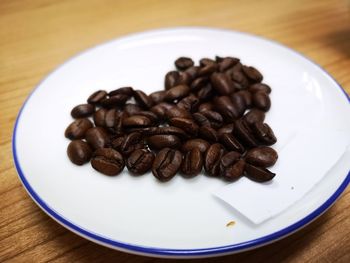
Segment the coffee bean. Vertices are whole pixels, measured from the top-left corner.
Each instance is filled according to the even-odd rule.
[[[244,101],[246,108],[250,108],[252,105],[252,95],[249,91],[245,89],[246,90],[239,90],[239,91],[234,94],[236,94],[241,97]]]
[[[216,64],[216,61],[209,58],[201,58],[199,62],[201,67],[203,67],[209,65]]]
[[[249,81],[247,77],[245,76],[241,70],[233,70],[231,74],[231,78],[234,82],[240,84],[235,86],[241,89],[249,86]]]
[[[187,177],[192,177],[197,175],[201,172],[203,164],[203,159],[202,154],[200,150],[196,148],[195,148],[190,151],[186,153],[185,152],[184,158],[182,162],[181,168],[181,172]]]
[[[171,118],[169,121],[170,124],[181,129],[187,133],[193,136],[196,136],[198,132],[199,127],[198,126],[192,119],[180,118],[176,117],[178,118]]]
[[[92,167],[96,170],[106,175],[113,176],[119,174],[123,169],[125,164],[122,155],[117,151],[113,149],[109,148],[100,148],[95,151],[92,158],[91,163]]]
[[[104,90],[99,90],[93,93],[88,97],[87,102],[90,104],[98,104],[102,99],[106,98],[107,94],[108,93]]]
[[[137,113],[137,115],[146,117],[151,121],[152,125],[154,125],[159,121],[158,116],[154,113],[150,111],[141,111]]]
[[[139,128],[151,126],[152,122],[148,117],[140,115],[135,115],[133,116],[127,117],[125,119],[124,118],[122,123],[124,128]]]
[[[92,127],[94,128],[90,128],[86,133],[86,137],[85,135],[87,141],[93,149],[105,148],[108,144],[109,142],[109,138],[107,133],[103,128],[99,127]]]
[[[218,135],[216,131],[216,130],[209,126],[202,126],[204,127],[200,127],[199,132],[199,136],[202,138],[211,142],[217,142],[218,140]]]
[[[233,181],[238,179],[239,178],[243,175],[246,164],[244,160],[238,160],[238,161],[229,167],[224,170],[221,175],[222,175],[223,178],[229,181]]]
[[[205,117],[202,113],[198,112],[196,114],[195,112],[192,116],[196,123],[200,126],[210,126],[210,122],[207,117]]]
[[[120,151],[124,156],[128,156],[129,155],[135,150],[144,148],[144,143],[143,145],[142,137],[141,133],[137,132],[132,132],[124,137],[120,145],[121,146],[117,145],[117,141],[112,142],[113,149],[114,148],[120,150]]]
[[[200,104],[198,108],[199,113],[200,112],[209,111],[214,109],[214,106],[212,102],[203,102],[205,103]]]
[[[206,151],[209,147],[210,146],[208,142],[202,139],[190,139],[192,140],[187,140],[182,146],[181,150],[184,152],[186,152],[190,151],[195,148],[199,149],[202,153],[206,152]]]
[[[156,156],[153,163],[152,168],[152,172],[155,177],[159,180],[163,182],[170,181],[168,180],[172,179],[180,168],[182,161],[182,155],[180,151],[168,148],[163,148],[165,149],[160,150]]]
[[[228,133],[229,134],[233,133],[234,128],[234,124],[232,123],[225,125],[220,128],[217,132],[218,132],[218,136],[220,137],[224,134]]]
[[[140,112],[141,110],[142,112],[142,108],[139,105],[130,103],[126,103],[128,104],[125,104],[124,109],[123,107],[124,112],[131,116],[136,114]]]
[[[108,98],[102,99],[100,102],[103,107],[108,108],[118,107],[124,105],[129,98],[129,96],[124,94],[117,94],[113,96]]]
[[[169,101],[179,100],[185,97],[189,94],[190,90],[190,88],[186,85],[179,85],[174,87],[173,87],[167,90],[164,100]]]
[[[191,87],[191,91],[197,91],[206,86],[209,82],[209,78],[207,77],[199,77],[195,79],[194,79],[191,84],[190,89]]]
[[[205,117],[206,117],[209,122],[210,126],[216,129],[220,128],[223,124],[223,118],[220,113],[217,113],[219,112],[208,110],[210,111],[204,111],[200,113]]]
[[[220,175],[220,161],[225,152],[224,146],[220,145],[222,144],[217,143],[210,145],[210,146],[205,153],[204,160],[204,166],[205,170],[209,175],[217,177]]]
[[[156,114],[160,120],[161,120],[165,119],[166,115],[166,111],[169,110],[174,107],[174,104],[172,104],[163,102],[153,106],[150,110],[150,111]]]
[[[209,76],[216,71],[218,67],[216,63],[215,62],[212,64],[205,65],[200,67],[198,71],[198,76]]]
[[[88,144],[86,142],[79,140],[75,140],[71,142],[70,142],[67,149],[67,154],[72,163],[76,164],[77,165],[82,165],[85,163],[89,162],[90,159],[92,155],[92,151]]]
[[[198,77],[198,75],[199,67],[197,66],[192,66],[188,68],[184,71],[190,76],[191,80],[193,80]]]
[[[253,105],[257,108],[264,111],[268,111],[269,110],[271,106],[271,102],[268,94],[264,92],[255,92],[252,97]]]
[[[256,122],[251,125],[252,129],[253,132],[256,138],[263,144],[268,145],[272,145],[277,142],[277,140],[272,129],[271,128],[268,124],[260,122]]]
[[[213,88],[221,95],[228,95],[234,92],[235,90],[232,81],[226,74],[222,73],[213,73],[210,78]]]
[[[149,97],[152,99],[153,103],[153,104],[157,104],[163,101],[164,101],[166,95],[166,91],[162,91],[164,90],[160,91],[157,91],[150,94]]]
[[[136,175],[140,175],[144,174],[150,170],[152,166],[152,164],[154,160],[154,154],[148,150],[146,149],[138,149],[134,151],[133,151],[126,161],[126,165],[129,171],[132,173]]]
[[[244,73],[253,83],[260,82],[262,81],[263,77],[261,73],[255,68],[251,66],[243,66],[242,69]]]
[[[166,90],[167,90],[179,84],[179,80],[180,76],[179,72],[175,71],[170,71],[165,75],[165,79],[164,84]]]
[[[258,142],[251,130],[245,122],[239,119],[240,120],[235,121],[235,125],[234,134],[245,146],[250,147],[256,147],[258,146]]]
[[[93,125],[91,121],[89,119],[85,118],[83,119],[78,119],[74,121],[66,128],[65,133],[65,137],[72,140],[80,139],[85,138],[85,135],[88,130],[93,127]]]
[[[205,101],[211,99],[214,95],[214,91],[210,83],[209,83],[203,87],[199,90],[197,91],[196,95],[200,101]]]
[[[240,113],[231,100],[228,96],[222,96],[214,98],[214,106],[216,110],[220,113],[229,121],[233,121],[239,117],[240,115]]]
[[[220,141],[226,148],[227,149],[231,151],[235,151],[241,153],[242,155],[245,151],[245,149],[243,145],[236,139],[232,133],[224,133],[219,137],[220,139]]]
[[[140,90],[135,90],[133,95],[135,100],[138,104],[139,105],[144,108],[147,109],[151,108],[153,104],[152,99],[142,91]]]
[[[122,87],[120,88],[119,88],[108,93],[109,96],[111,97],[119,94],[123,94],[129,96],[127,97],[131,97],[133,94],[133,88],[131,87]]]
[[[111,109],[107,111],[105,115],[105,127],[110,128],[114,128],[116,124],[117,120],[117,113],[116,109]]]
[[[243,120],[250,125],[251,125],[257,122],[263,122],[265,118],[265,112],[258,109],[253,108],[243,116]]]
[[[175,65],[178,70],[185,70],[190,67],[194,65],[194,63],[192,59],[187,57],[182,57],[178,58],[175,62]]]
[[[191,114],[186,110],[178,107],[179,106],[174,106],[169,109],[166,109],[165,113],[165,117],[166,115],[167,119],[169,119],[177,117],[184,118],[192,118]]]
[[[147,142],[148,146],[152,149],[159,150],[163,148],[169,147],[172,148],[177,148],[181,145],[181,141],[178,136],[172,135],[155,135],[147,138]]]
[[[252,149],[248,151],[245,157],[246,162],[250,164],[255,165],[261,167],[265,167],[263,168],[269,167],[275,164],[278,158],[278,155],[276,151],[270,147],[265,146],[261,146]]]
[[[227,69],[232,67],[239,62],[239,59],[231,57],[224,57],[226,58],[221,58],[220,61],[216,61],[220,63],[218,63],[218,68],[220,72],[223,72],[227,70]]]
[[[272,93],[271,92],[271,88],[267,85],[262,83],[256,83],[252,85],[248,88],[248,91],[252,93],[252,94],[258,92],[264,92],[268,94]]]
[[[231,94],[230,98],[240,117],[241,116],[242,116],[246,110],[247,108],[244,98],[239,94],[237,93],[233,93],[235,94]]]
[[[245,169],[246,176],[250,179],[254,181],[260,182],[264,182],[272,180],[274,178],[275,174],[265,168],[259,167],[247,163],[246,162],[244,170]]]
[[[175,135],[180,138],[183,139],[188,139],[189,137],[189,135],[182,129],[177,127],[171,126],[164,126],[160,127],[151,127],[140,129],[139,130],[140,133],[144,136],[163,135]]]
[[[82,118],[90,116],[94,113],[95,109],[95,107],[91,104],[81,104],[74,107],[71,112],[71,116],[76,119],[78,118]]]
[[[105,118],[107,111],[106,109],[102,108],[101,108],[95,112],[93,116],[93,120],[95,125],[97,126],[104,127],[105,125]]]
[[[190,112],[195,112],[197,110],[199,102],[199,100],[195,95],[191,94],[190,95],[184,98],[177,103],[177,105],[178,107],[186,110]]]
[[[222,172],[222,173],[228,168],[238,161],[241,157],[241,154],[237,152],[233,151],[232,151],[225,153],[220,159],[220,169]]]

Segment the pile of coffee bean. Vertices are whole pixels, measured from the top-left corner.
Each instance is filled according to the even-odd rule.
[[[179,172],[186,177],[196,176],[204,169],[208,176],[220,177],[232,181],[244,175],[253,180],[261,182],[270,180],[276,175],[266,168],[275,164],[279,155],[270,146],[276,142],[276,138],[270,126],[264,122],[266,112],[270,109],[271,103],[270,98],[271,88],[262,82],[263,76],[256,68],[242,64],[237,57],[218,57],[214,59],[202,58],[198,66],[194,66],[194,61],[187,57],[180,57],[175,62],[176,69],[165,74],[165,89],[147,95],[142,90],[135,90],[131,87],[122,87],[112,91],[99,90],[90,95],[86,103],[78,105],[72,109],[71,115],[75,120],[65,129],[65,136],[71,140],[67,150],[68,157],[74,164],[81,165],[90,161],[93,168],[102,173],[110,176],[119,174],[126,167],[133,175],[141,175],[151,170],[154,176],[161,181],[169,181]]]

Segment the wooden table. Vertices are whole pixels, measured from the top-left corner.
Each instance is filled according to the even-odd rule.
[[[258,1],[251,0],[241,1],[211,1],[207,0],[195,1],[143,1],[85,0],[67,1],[1,0],[0,6],[0,183],[0,262],[7,262],[113,262],[162,262],[166,260],[131,255],[111,250],[88,241],[72,233],[52,220],[35,205],[19,182],[13,163],[11,147],[11,137],[16,116],[23,102],[33,88],[53,69],[78,52],[95,45],[128,33],[163,27],[192,25],[218,27],[254,33],[280,42],[308,56],[327,70],[343,87],[349,94],[350,90],[350,21],[349,17],[350,1],[334,1],[280,0]],[[325,214],[303,230],[274,244],[245,253],[214,259],[202,259],[198,262],[345,262],[350,262],[350,189],[348,188],[337,203]]]

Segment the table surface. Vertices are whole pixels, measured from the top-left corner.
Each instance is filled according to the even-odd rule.
[[[81,51],[93,46],[129,33],[162,27],[183,26],[209,26],[243,31],[263,36],[280,42],[304,54],[322,66],[350,93],[350,1],[332,1],[280,0],[258,1],[251,0],[241,1],[184,1],[180,0],[168,1],[143,1],[87,0],[65,1],[1,0],[0,5],[0,191],[0,262],[7,262],[135,262],[161,262],[166,260],[132,255],[116,251],[97,245],[74,234],[55,222],[39,209],[27,194],[19,181],[13,162],[11,147],[11,138],[16,116],[23,102],[33,88],[51,71],[70,57]],[[350,188],[342,196],[330,210],[310,225],[289,237],[270,245],[251,251],[219,258],[195,260],[199,262],[282,262],[350,262]]]

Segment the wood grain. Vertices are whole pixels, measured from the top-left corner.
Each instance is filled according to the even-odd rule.
[[[349,1],[274,0],[260,1],[218,1],[202,0],[186,1],[180,0],[172,1],[142,0],[138,1],[90,0],[63,1],[1,0],[0,6],[0,175],[0,262],[165,262],[166,260],[131,255],[111,250],[88,241],[70,232],[52,220],[35,205],[20,185],[13,163],[11,147],[11,137],[16,116],[25,99],[42,78],[56,67],[78,52],[95,45],[126,34],[155,28],[175,26],[203,26],[218,27],[253,33],[278,41],[306,55],[323,67],[350,93],[350,34]],[[331,209],[308,227],[291,236],[273,244],[251,251],[219,258],[193,260],[200,262],[350,262],[350,190],[348,189]]]

